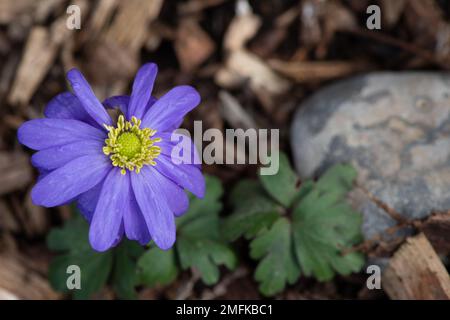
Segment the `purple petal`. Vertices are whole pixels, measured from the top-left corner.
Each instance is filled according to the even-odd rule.
[[[122,240],[124,233],[124,224],[122,219],[119,229],[118,234],[111,247],[114,247],[118,245]]]
[[[102,148],[105,142],[97,140],[80,140],[75,142],[47,149],[42,150],[34,154],[31,159],[33,166],[48,170],[53,170],[62,166],[66,164],[72,160],[81,156],[88,155],[95,155],[102,154]]]
[[[47,105],[45,109],[44,114],[47,118],[58,119],[70,119],[82,121],[94,126],[97,126],[97,124],[92,118],[85,110],[80,101],[73,93],[69,92],[64,92],[54,97]]]
[[[183,164],[174,164],[169,157],[162,154],[155,159],[156,163],[155,168],[162,174],[173,181],[180,186],[188,190],[201,199],[204,195],[205,191],[205,180],[199,168],[193,165]]]
[[[156,144],[161,148],[161,153],[171,158],[174,163],[194,164],[199,168],[201,168],[201,162],[196,145],[193,142],[189,137],[174,131],[175,132],[169,133],[157,133],[155,137],[160,137],[161,141]]]
[[[126,115],[128,111],[128,107],[130,99],[130,96],[114,96],[104,100],[103,104],[104,104],[106,108],[110,108],[111,109],[117,107],[118,107],[122,114]],[[144,110],[144,114],[157,100],[155,97],[151,96]]]
[[[37,181],[40,181],[41,180],[51,172],[51,170],[47,170],[40,168],[38,168],[38,172],[39,174],[37,178]]]
[[[153,167],[148,167],[148,170],[151,170],[153,179],[155,179],[159,185],[161,189],[161,193],[165,195],[167,203],[168,203],[170,208],[176,216],[180,216],[186,212],[189,206],[189,200],[187,195],[185,191],[179,186],[171,180],[167,178],[160,173]]]
[[[134,194],[130,189],[130,200],[128,208],[124,210],[123,216],[125,233],[128,239],[138,241],[142,245],[146,245],[151,241],[151,237],[147,226],[145,220],[139,207],[137,203]]]
[[[118,95],[120,96],[114,96],[110,97],[103,101],[103,105],[107,108],[114,109],[112,108],[118,107],[121,112],[125,115],[127,114],[128,106],[130,100],[130,96],[122,95]]]
[[[138,71],[135,77],[134,81],[128,110],[127,117],[129,120],[133,115],[139,119],[141,119],[144,114],[145,108],[150,100],[153,87],[154,83],[158,70],[157,65],[153,63],[147,63],[142,66]]]
[[[131,173],[131,181],[136,200],[140,208],[145,220],[151,236],[154,241],[159,248],[166,250],[172,247],[175,241],[176,233],[174,216],[167,202],[166,196],[162,192],[162,187],[155,178],[148,166],[144,166],[139,174]]]
[[[51,207],[60,205],[74,198],[90,189],[99,183],[111,169],[111,162],[105,155],[90,155],[77,158],[68,163],[62,167],[51,172],[41,179],[34,187],[31,194],[32,199],[34,204],[46,207]]]
[[[73,90],[75,94],[80,100],[87,113],[101,126],[103,127],[103,124],[112,125],[112,121],[106,110],[96,97],[93,91],[88,83],[80,71],[76,69],[71,69],[67,74],[67,78],[70,83]]]
[[[183,117],[200,103],[200,97],[197,91],[193,87],[187,86],[178,86],[168,92],[158,100],[154,104],[147,112],[142,119],[142,127],[146,127],[160,131],[158,132],[168,131],[179,125],[183,119]]]
[[[78,196],[77,201],[77,206],[79,210],[88,222],[91,222],[93,214],[94,214],[103,185],[103,181],[102,181],[92,188]]]
[[[158,99],[156,97],[152,96],[151,96],[148,102],[144,111],[144,115],[149,109],[149,108],[153,106]]]
[[[130,182],[129,175],[122,175],[119,168],[113,168],[107,176],[103,185],[100,195],[91,223],[89,233],[89,238],[92,248],[97,251],[101,252],[105,251],[117,243],[117,239],[121,236],[120,232],[122,223],[123,213],[127,207],[129,202],[130,188]]]
[[[81,140],[90,140],[103,141],[106,137],[106,132],[91,126],[83,122],[77,120],[61,119],[35,119],[26,122],[18,129],[18,138],[19,142],[32,149],[39,150],[50,148],[70,143]]]

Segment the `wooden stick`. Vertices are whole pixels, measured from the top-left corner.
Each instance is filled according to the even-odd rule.
[[[443,214],[435,214],[428,218],[422,223],[418,227],[419,230],[422,231],[432,244],[434,249],[440,254],[446,255],[450,254],[450,212]]]
[[[421,233],[414,237],[410,237],[406,241],[394,255],[384,273],[382,279],[382,286],[391,299],[410,300],[418,299],[425,300],[450,300],[450,277],[440,259],[423,233]]]

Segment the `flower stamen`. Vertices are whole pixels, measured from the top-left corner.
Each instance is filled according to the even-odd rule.
[[[150,138],[155,135],[156,131],[148,128],[140,129],[141,121],[133,116],[131,121],[125,121],[124,115],[120,115],[118,119],[116,127],[104,125],[108,132],[108,137],[105,141],[105,145],[103,148],[103,154],[110,156],[113,166],[122,168],[121,173],[125,176],[126,170],[139,172],[144,165],[156,165],[154,159],[158,157],[161,152],[161,147],[153,145],[161,140],[161,138]]]

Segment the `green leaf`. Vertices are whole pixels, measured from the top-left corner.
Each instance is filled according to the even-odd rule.
[[[115,291],[118,297],[122,299],[137,299],[135,287],[138,283],[138,278],[136,270],[136,260],[143,254],[144,250],[137,242],[127,240],[123,240],[121,244],[114,250],[114,263],[113,278],[112,280]]]
[[[357,172],[351,165],[347,164],[336,164],[327,170],[320,178],[315,185],[317,189],[323,192],[332,193],[337,197],[343,197],[352,189],[353,183],[357,176]]]
[[[95,293],[101,290],[107,283],[110,277],[113,286],[118,297],[124,299],[132,299],[136,298],[135,287],[137,283],[136,264],[136,260],[143,252],[143,248],[135,242],[125,240],[117,247],[106,252],[100,253],[93,250],[90,245],[88,239],[89,228],[87,223],[78,213],[74,218],[66,222],[62,228],[56,228],[51,231],[47,238],[47,244],[50,249],[61,254],[54,258],[51,263],[49,269],[49,281],[54,289],[66,293],[72,293],[74,299],[86,299],[91,297]],[[80,267],[81,275],[81,289],[77,289],[69,290],[66,283],[69,276],[66,271],[69,265],[76,265]]]
[[[62,254],[53,259],[49,268],[49,281],[54,289],[63,292],[69,292],[66,282],[70,275],[66,272],[68,266],[73,265],[79,266],[81,271],[81,289],[69,290],[72,292],[75,299],[87,299],[94,293],[100,290],[106,283],[112,268],[113,259],[113,255],[111,251],[100,253],[93,251],[88,242],[88,225],[82,218],[78,217],[65,223],[63,228],[54,229],[48,234],[47,243],[49,248]]]
[[[219,180],[217,178],[206,176],[206,194],[204,199],[198,199],[191,196],[191,200],[189,211],[182,217],[177,219],[178,231],[178,238],[176,243],[176,247],[179,259],[182,269],[194,268],[199,272],[203,281],[209,285],[216,283],[219,278],[219,272],[218,265],[224,265],[230,269],[234,268],[237,262],[235,254],[232,250],[221,237],[219,227],[219,212],[222,207],[220,200],[223,190]]]
[[[214,285],[219,279],[219,272],[218,265],[224,264],[226,266],[230,269],[236,268],[236,258],[234,252],[226,245],[217,241],[198,238],[180,237],[177,247],[182,269],[193,268],[199,272],[204,283],[208,285]]]
[[[352,182],[356,174],[351,167],[344,165],[337,165],[328,170],[318,181],[310,192],[306,194],[294,210],[293,217],[293,230],[296,254],[304,274],[308,276],[313,275],[321,281],[329,280],[337,273],[346,275],[350,273],[359,271],[365,261],[359,253],[342,254],[343,251],[361,240],[360,228],[363,216],[353,210],[345,200],[345,196],[352,187]]]
[[[139,259],[137,265],[138,266],[139,282],[152,287],[158,284],[161,285],[166,285],[175,280],[178,274],[178,268],[176,262],[174,249],[171,249],[166,251],[162,250],[155,246],[146,251]]]
[[[75,249],[75,244],[80,245],[79,250],[85,250],[90,247],[89,243],[86,240],[86,235],[88,232],[88,225],[84,219],[77,214],[75,217],[67,221],[62,228],[53,228],[47,237],[47,246],[50,250],[55,251],[64,251],[68,250]]]
[[[307,195],[314,189],[315,185],[315,183],[311,180],[305,180],[304,182],[303,180],[300,186],[300,190],[297,193],[293,202],[293,206],[291,206],[291,208],[296,206],[299,202],[303,200],[303,198]]]
[[[249,180],[243,180],[234,188],[230,196],[230,202],[235,209],[232,214],[224,220],[222,231],[226,240],[233,241],[243,235],[248,239],[253,237],[263,230],[267,229],[279,216],[279,206],[273,200],[269,198],[267,194],[257,181]]]
[[[299,180],[296,174],[291,167],[287,156],[283,153],[279,153],[279,169],[277,174],[273,175],[260,175],[259,178],[264,188],[272,197],[286,208],[290,206],[294,200],[298,192],[298,188],[297,185]]]
[[[287,283],[292,284],[297,280],[300,274],[300,270],[293,251],[293,248],[290,222],[285,218],[280,218],[272,225],[271,229],[255,238],[250,244],[250,254],[253,259],[262,259],[258,265],[255,274],[255,278],[260,284],[259,289],[263,295],[270,296],[282,291]]]
[[[264,189],[255,181],[243,181],[231,192],[230,203],[235,209],[232,215],[224,220],[224,234],[232,241],[242,235],[254,239],[250,244],[250,254],[252,258],[260,260],[254,276],[260,284],[260,290],[262,294],[270,296],[282,291],[287,284],[292,284],[298,279],[301,270],[307,276],[313,275],[320,280],[329,280],[337,273],[346,275],[360,270],[364,263],[363,256],[358,253],[342,254],[362,239],[360,231],[362,216],[352,210],[345,198],[352,187],[357,172],[349,165],[337,165],[331,168],[316,182],[309,180],[302,182],[299,189],[295,188],[297,181],[293,173],[287,163],[287,158],[283,155],[280,161],[280,172],[275,176],[259,177]],[[268,193],[286,208],[282,208],[269,198]]]
[[[242,205],[244,203],[248,203],[248,205],[254,205],[254,199],[258,199],[262,197],[267,199],[268,195],[262,187],[260,183],[256,180],[248,179],[243,180],[239,181],[236,185],[232,190],[229,197],[230,203],[233,207],[237,207]],[[272,200],[271,204],[274,202]]]

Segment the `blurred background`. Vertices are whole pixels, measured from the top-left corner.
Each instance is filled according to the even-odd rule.
[[[53,96],[66,90],[65,72],[77,66],[84,74],[100,99],[130,91],[131,82],[139,66],[148,61],[158,63],[159,71],[154,92],[158,97],[176,84],[189,84],[195,86],[202,96],[202,104],[188,115],[182,127],[192,130],[193,120],[203,120],[203,128],[276,128],[280,129],[280,149],[292,156],[290,130],[294,113],[304,100],[329,83],[358,74],[384,70],[398,72],[406,70],[447,70],[450,65],[450,2],[442,0],[269,0],[265,1],[205,0],[170,1],[166,0],[72,0],[0,0],[0,297],[15,297],[37,299],[63,298],[49,286],[46,273],[51,256],[45,245],[45,238],[51,228],[60,225],[72,215],[69,207],[61,207],[49,209],[33,206],[30,199],[30,191],[37,174],[30,164],[31,152],[17,143],[16,130],[26,120],[41,117],[46,104]],[[356,274],[321,283],[305,277],[277,297],[288,299],[387,298],[383,292],[366,290],[364,274]],[[252,261],[244,256],[238,275],[225,271],[227,277],[226,289],[216,297],[240,299],[261,297],[251,274]],[[205,172],[220,178],[226,190],[245,177],[255,177],[257,169],[254,165],[203,165]],[[176,298],[176,288],[190,283],[189,275],[184,274],[171,286],[140,291],[139,298]],[[365,11],[371,3],[381,7],[381,30],[369,30],[366,25],[369,14]],[[77,5],[81,11],[81,29],[70,30],[67,26],[68,5]],[[204,298],[204,286],[193,287],[187,298]],[[96,298],[112,298],[112,293],[105,289]]]

